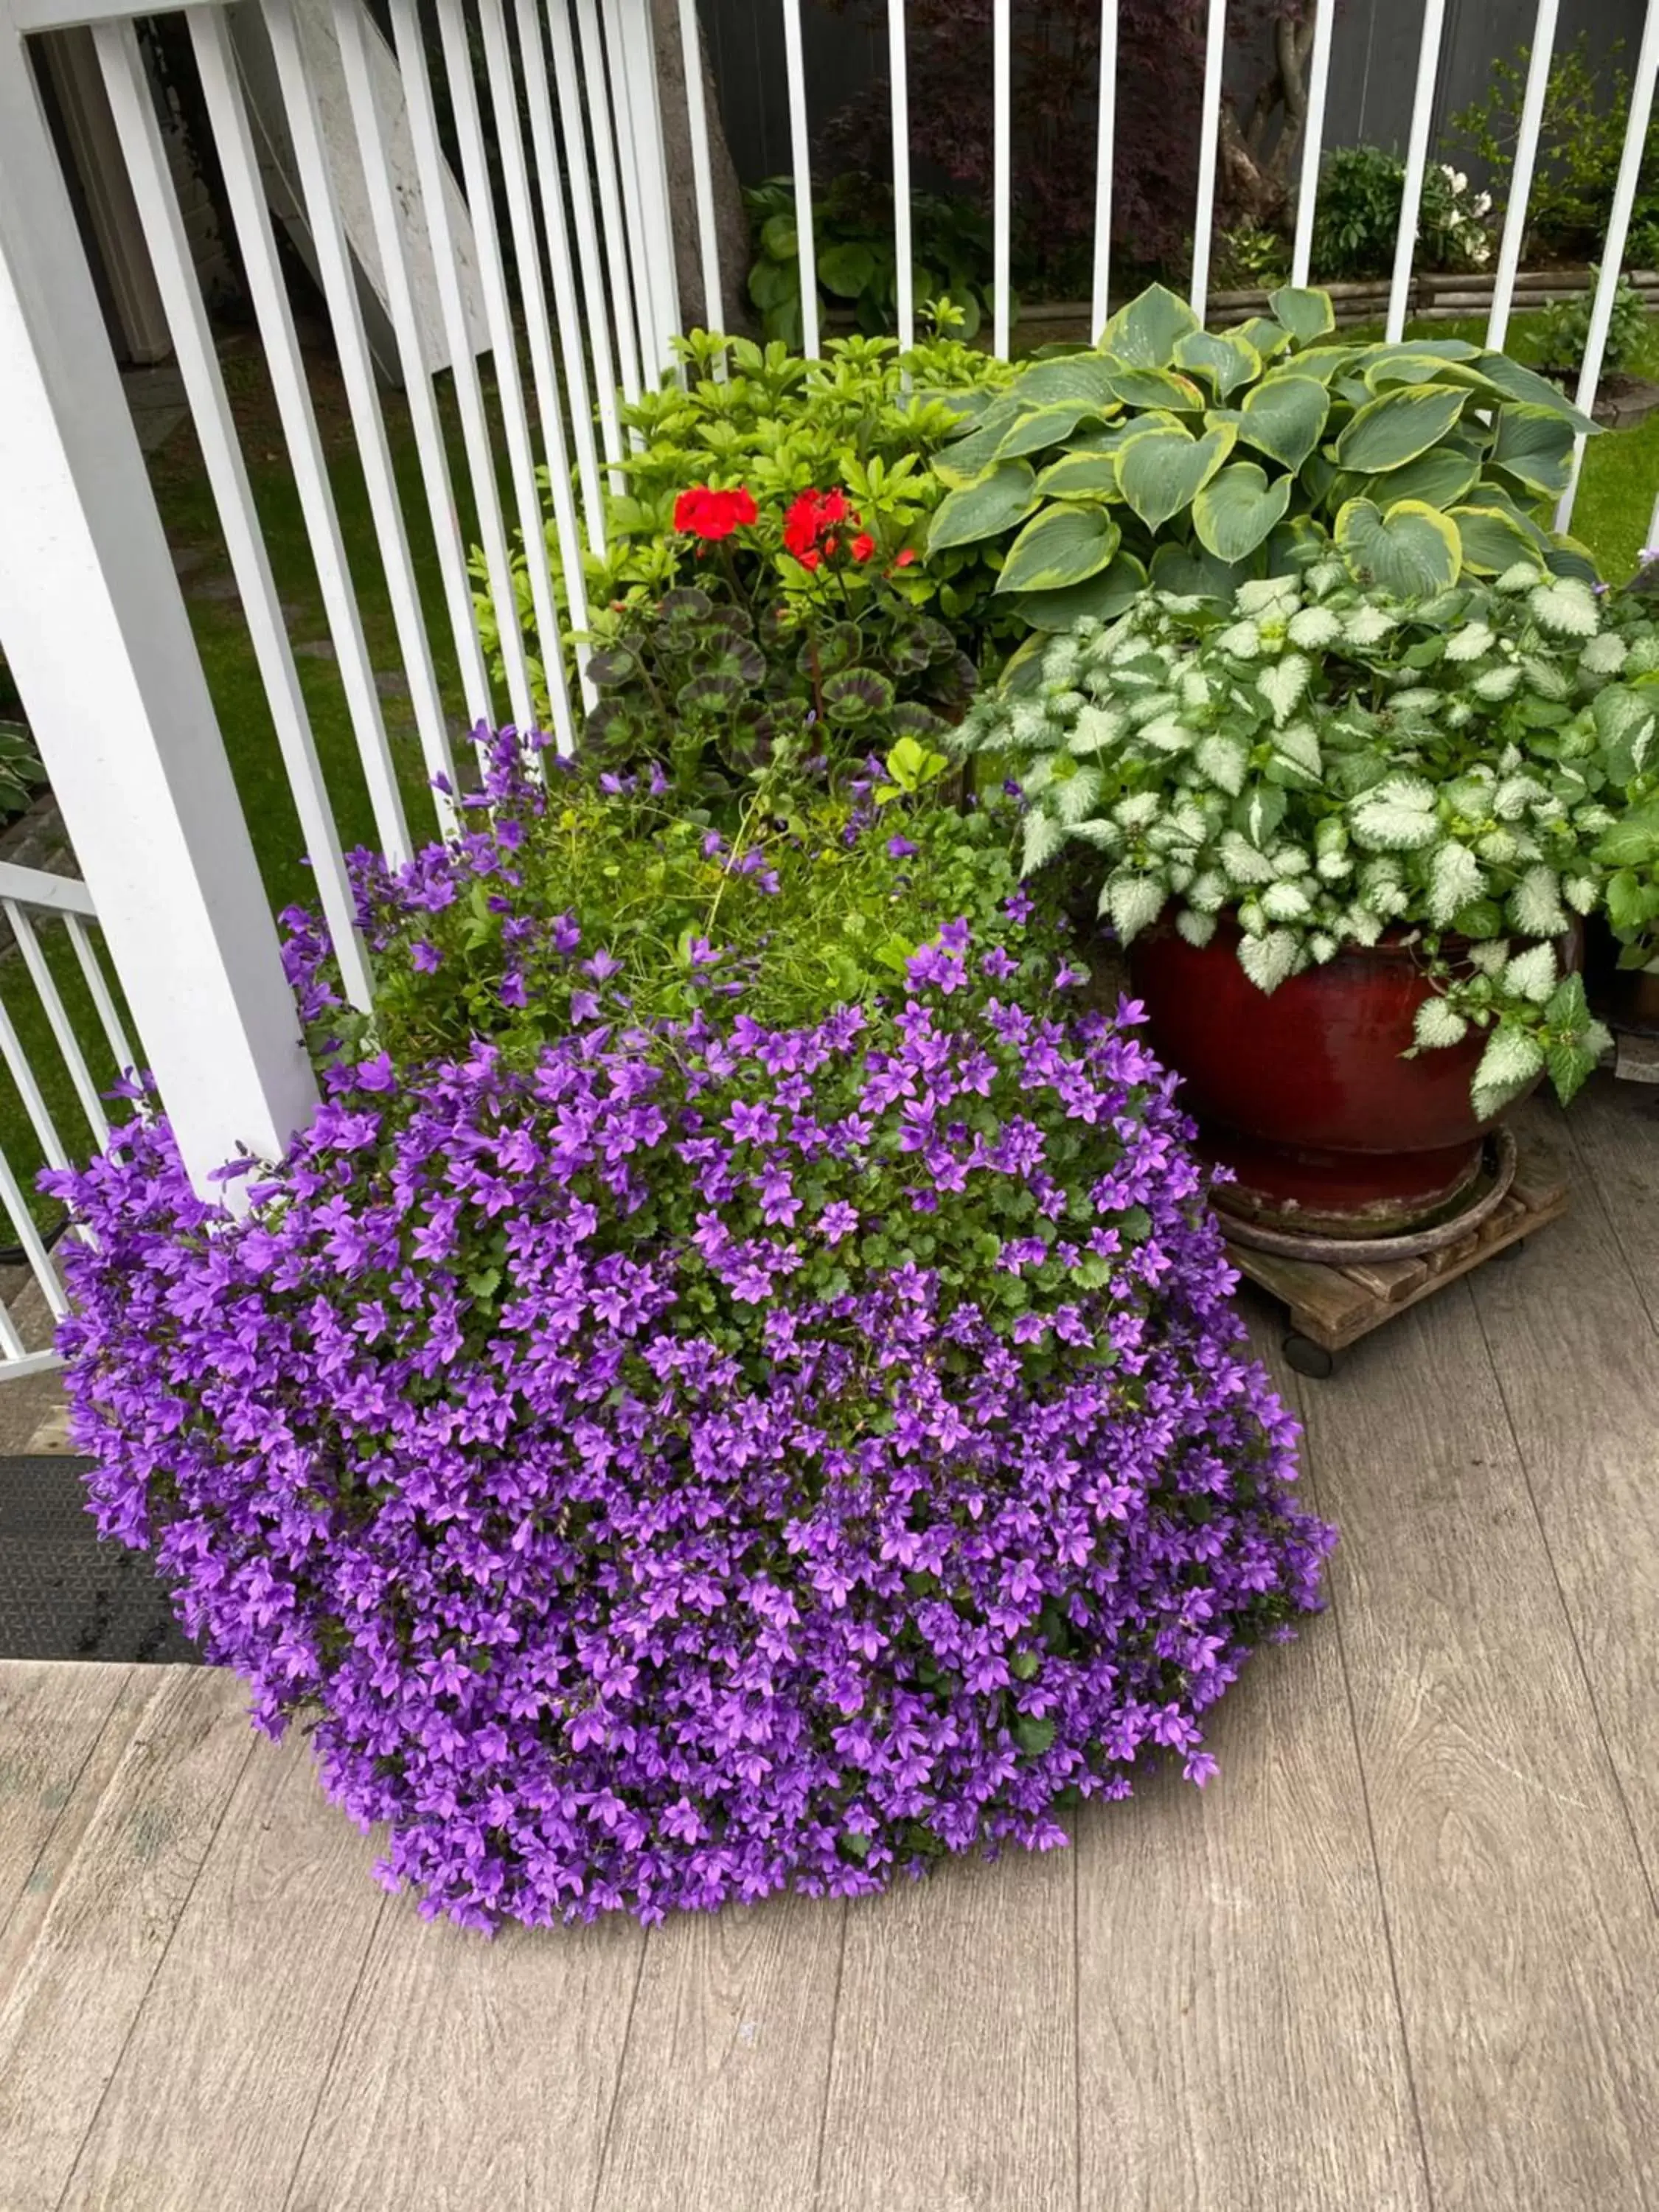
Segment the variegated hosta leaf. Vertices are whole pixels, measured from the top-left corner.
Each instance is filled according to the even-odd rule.
[[[1100,911],[1109,915],[1121,942],[1127,944],[1158,917],[1166,899],[1166,887],[1159,878],[1120,871],[1109,879],[1101,894]]]
[[[1485,622],[1474,620],[1452,634],[1446,645],[1446,658],[1455,662],[1468,662],[1480,658],[1491,648],[1495,641],[1495,634]]]
[[[1481,896],[1486,887],[1485,875],[1474,853],[1456,840],[1447,840],[1435,850],[1431,866],[1428,899],[1430,920],[1441,928],[1449,926],[1458,911]]]
[[[1553,945],[1547,941],[1531,946],[1509,961],[1503,974],[1505,990],[1541,1005],[1549,999],[1558,980],[1558,969]]]
[[[1263,937],[1242,939],[1238,950],[1239,962],[1252,981],[1265,993],[1273,993],[1294,973],[1298,963],[1299,948],[1297,938],[1289,929],[1274,929]]]
[[[1200,742],[1194,756],[1198,768],[1212,783],[1236,798],[1242,791],[1248,763],[1248,751],[1242,738],[1214,732]]]
[[[1425,1048],[1449,1047],[1460,1042],[1468,1032],[1468,1022],[1456,1012],[1443,997],[1433,995],[1424,1001],[1418,1010],[1414,1023],[1414,1034],[1417,1043]]]
[[[1189,944],[1199,949],[1207,945],[1214,936],[1218,924],[1214,913],[1199,912],[1187,907],[1177,917],[1176,927],[1181,936]]]
[[[1544,1071],[1546,1054],[1541,1042],[1529,1030],[1501,1020],[1492,1034],[1474,1078],[1473,1097],[1475,1112],[1483,1121],[1493,1117]]]
[[[1060,823],[1048,813],[1034,810],[1026,814],[1024,826],[1022,872],[1028,875],[1038,870],[1058,853],[1065,842],[1066,834]]]
[[[1528,608],[1540,628],[1555,635],[1589,638],[1599,629],[1599,612],[1590,586],[1576,577],[1553,577],[1535,585],[1528,596]]]
[[[1568,926],[1559,897],[1559,880],[1555,870],[1541,863],[1530,867],[1516,885],[1510,902],[1510,915],[1516,928],[1528,938],[1547,938],[1561,933]]]
[[[1370,849],[1386,851],[1417,851],[1434,842],[1440,832],[1434,787],[1417,778],[1392,776],[1350,808],[1350,819],[1355,838]]]
[[[1292,653],[1274,664],[1262,670],[1257,678],[1257,688],[1273,708],[1275,723],[1282,726],[1306,692],[1313,670],[1306,656]]]

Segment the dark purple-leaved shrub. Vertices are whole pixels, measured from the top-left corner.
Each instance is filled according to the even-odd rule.
[[[140,1115],[82,1173],[54,1179],[94,1237],[70,1254],[70,1390],[101,1530],[156,1553],[189,1630],[252,1684],[255,1719],[271,1733],[308,1709],[325,1786],[349,1814],[391,1826],[383,1872],[468,1925],[712,1906],[785,1888],[852,1894],[947,1850],[1061,1843],[1066,1808],[1128,1791],[1136,1765],[1163,1749],[1203,1781],[1202,1717],[1255,1645],[1314,1607],[1330,1532],[1293,1504],[1294,1426],[1241,1346],[1229,1273],[1172,1089],[1132,1027],[1088,1006],[1082,977],[1030,945],[1018,895],[991,930],[947,924],[887,997],[770,1028],[730,1000],[642,1020],[622,998],[616,963],[565,916],[556,946],[574,975],[562,1028],[532,1054],[485,1042],[425,1063],[334,1057],[319,1114],[279,1166],[253,1169],[235,1215],[192,1194],[164,1122]],[[478,853],[425,856],[408,874],[410,934],[429,930],[447,871],[464,903]],[[311,1010],[330,1011],[315,939],[301,933],[292,959]]]

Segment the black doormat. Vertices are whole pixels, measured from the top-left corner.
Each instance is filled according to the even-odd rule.
[[[0,1658],[77,1660],[158,1663],[201,1663],[201,1654],[175,1622],[168,1596],[147,1556],[99,1538],[82,1479],[90,1462],[64,1456],[0,1458]]]

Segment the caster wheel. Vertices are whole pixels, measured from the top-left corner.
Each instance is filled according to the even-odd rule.
[[[1297,1373],[1316,1379],[1328,1379],[1334,1373],[1337,1359],[1334,1353],[1299,1334],[1292,1332],[1284,1337],[1281,1348],[1289,1364]]]

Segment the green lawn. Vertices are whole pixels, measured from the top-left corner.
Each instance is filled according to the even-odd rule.
[[[185,578],[186,600],[260,869],[273,907],[310,897],[298,821],[245,623],[235,599],[213,596],[213,587],[229,574],[212,498],[189,427],[170,439],[152,465],[168,541],[194,560]],[[329,635],[298,496],[259,356],[251,343],[233,339],[226,349],[225,371],[278,590],[295,644],[323,642]],[[1659,475],[1659,416],[1638,429],[1595,438],[1586,453],[1573,529],[1611,580],[1627,577],[1645,540]],[[402,666],[360,464],[335,372],[319,362],[313,365],[319,425],[373,665],[389,673]],[[331,658],[301,653],[297,659],[321,764],[344,845],[375,842],[372,815],[339,675]],[[399,395],[386,396],[388,433],[440,684],[460,711],[457,671],[411,429]],[[0,962],[0,990],[70,1151],[86,1151],[91,1137],[22,962],[14,954]],[[419,838],[434,830],[422,759],[407,701],[389,696],[384,709],[411,829]],[[73,1023],[100,1083],[115,1073],[71,949],[59,928],[42,932]],[[40,1150],[12,1085],[0,1070],[0,1139],[26,1188],[41,1165]],[[443,392],[454,486],[466,543],[476,534],[456,419]],[[1511,327],[1510,348],[1522,360],[1538,361],[1537,318],[1520,317]],[[1413,325],[1411,334],[1484,337],[1480,322]],[[1634,369],[1659,378],[1659,319]],[[513,513],[504,471],[503,503]]]

